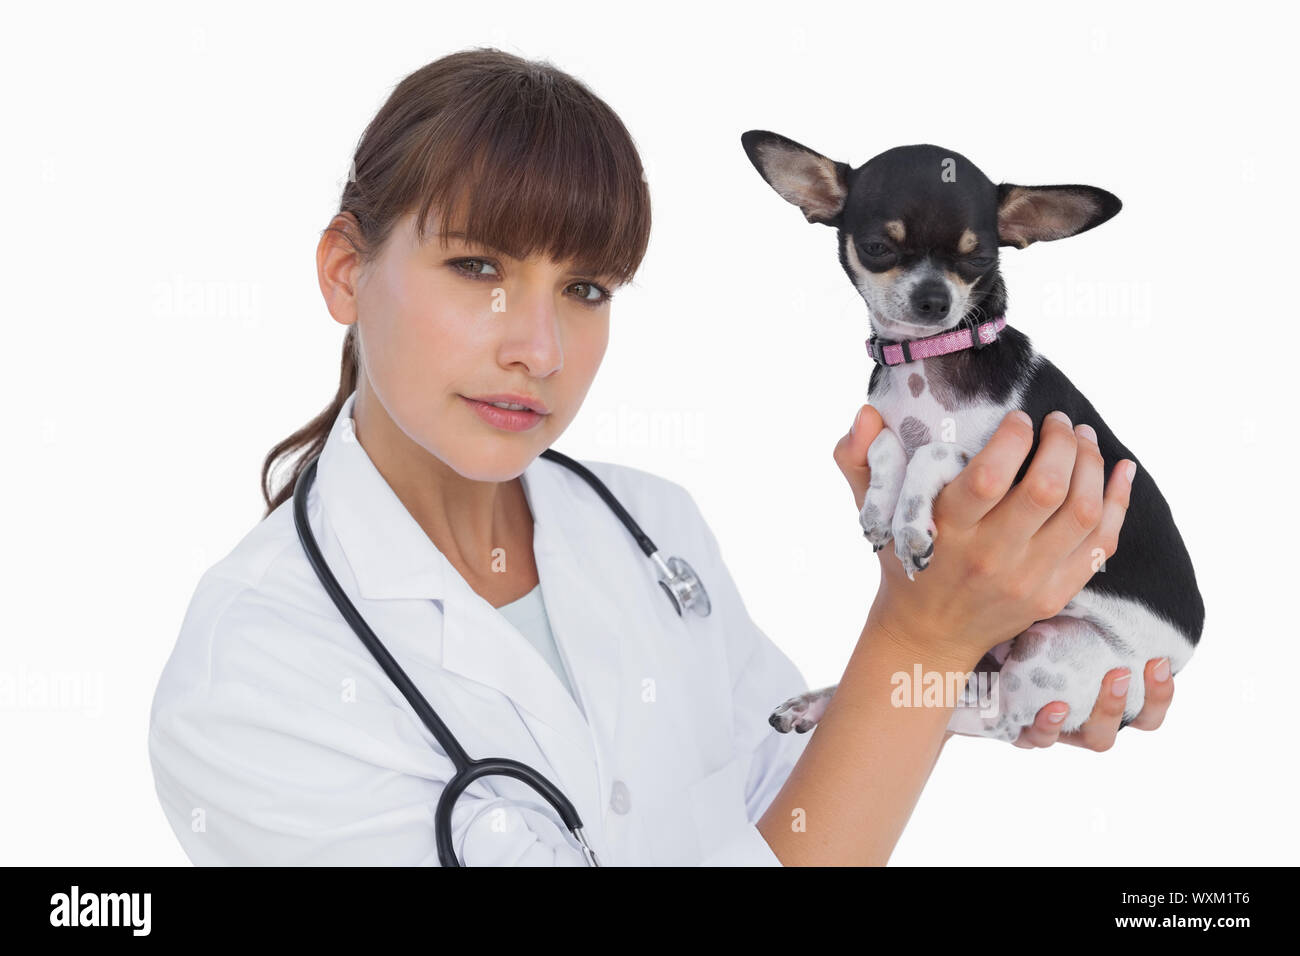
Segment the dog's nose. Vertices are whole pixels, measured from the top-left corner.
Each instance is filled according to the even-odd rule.
[[[911,294],[911,306],[916,316],[922,320],[935,321],[945,317],[951,305],[949,294],[946,286],[942,280],[928,279],[918,284]]]

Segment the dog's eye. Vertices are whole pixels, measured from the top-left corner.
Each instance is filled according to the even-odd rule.
[[[994,257],[976,257],[965,260],[968,265],[977,269],[984,269],[991,265],[994,261]]]
[[[882,242],[870,242],[865,244],[861,247],[866,254],[870,257],[879,258],[889,254],[891,249]]]

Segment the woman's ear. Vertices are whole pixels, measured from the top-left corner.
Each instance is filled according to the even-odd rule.
[[[322,234],[317,247],[316,258],[319,286],[331,316],[342,325],[349,326],[357,321],[356,290],[361,261],[358,250],[361,245],[359,224],[351,212],[336,214]]]

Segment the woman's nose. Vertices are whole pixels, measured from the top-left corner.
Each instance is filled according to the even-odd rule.
[[[543,377],[562,368],[563,357],[558,304],[552,295],[544,293],[521,295],[517,293],[507,305],[505,331],[501,349],[503,365],[520,361],[528,367],[530,374]]]

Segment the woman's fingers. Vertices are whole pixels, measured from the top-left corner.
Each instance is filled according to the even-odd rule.
[[[1126,466],[1132,463],[1127,458],[1117,463],[1111,472],[1104,496],[1101,519],[1097,526],[1076,548],[1069,558],[1060,563],[1051,591],[1060,599],[1060,608],[1078,594],[1093,575],[1103,569],[1104,561],[1115,554],[1120,533],[1130,501],[1131,485]]]
[[[1148,661],[1144,672],[1145,686],[1145,698],[1143,708],[1129,726],[1144,730],[1154,730],[1161,726],[1173,697],[1174,685],[1168,659],[1164,657]]]
[[[1007,414],[987,443],[940,493],[935,503],[936,519],[941,515],[943,524],[956,528],[971,528],[995,507],[1007,492],[1032,445],[1034,434],[1031,418],[1023,411],[1015,410]]]
[[[1057,410],[1044,417],[1039,434],[1039,443],[1024,477],[1007,495],[1006,499],[991,513],[989,530],[997,540],[1012,542],[1027,542],[1057,510],[1066,499],[1076,458],[1077,439],[1067,416]]]
[[[1060,735],[1058,741],[1098,752],[1108,751],[1114,743],[1121,723],[1129,685],[1130,675],[1127,668],[1118,668],[1109,671],[1103,681],[1100,694],[1088,720],[1076,731]]]
[[[1068,713],[1068,706],[1060,700],[1049,704],[1040,709],[1032,725],[1023,729],[1013,745],[1026,749],[1033,749],[1051,746],[1058,740],[1063,720]]]
[[[1104,752],[1113,745],[1119,731],[1128,690],[1127,668],[1109,671],[1089,720],[1076,731],[1068,734],[1059,734],[1061,723],[1068,712],[1068,706],[1060,701],[1049,703],[1038,712],[1034,724],[1023,729],[1014,745],[1026,749],[1045,747],[1060,742]],[[1161,726],[1172,700],[1174,690],[1169,661],[1162,657],[1148,661],[1144,671],[1145,693],[1144,707],[1129,725],[1144,730],[1154,730]]]
[[[859,409],[850,430],[839,441],[834,450],[833,457],[851,487],[859,510],[862,506],[870,479],[867,455],[868,448],[883,428],[883,421],[878,411],[869,405],[863,405]]]
[[[1084,423],[1074,428],[1077,443],[1068,494],[1063,504],[1048,518],[1034,538],[1032,546],[1046,561],[1057,563],[1060,555],[1068,555],[1096,529],[1102,520],[1104,501],[1104,461],[1097,444],[1095,432]]]

